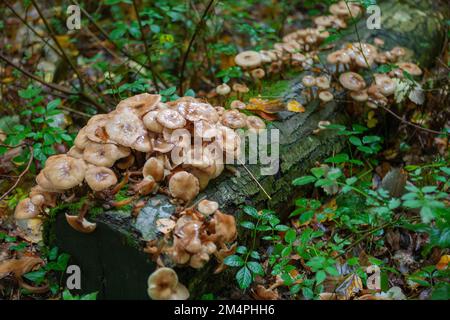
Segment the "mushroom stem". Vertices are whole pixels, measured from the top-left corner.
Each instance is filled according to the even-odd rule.
[[[131,173],[130,172],[126,172],[121,182],[116,185],[111,192],[112,195],[114,195],[116,194],[127,184]],[[142,172],[139,173],[142,174]]]
[[[85,201],[83,204],[79,214],[77,217],[77,220],[81,222],[84,218],[88,211],[89,205],[89,201]]]

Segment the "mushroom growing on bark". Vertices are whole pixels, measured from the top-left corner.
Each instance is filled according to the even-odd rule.
[[[82,208],[80,213],[77,215],[73,215],[65,214],[66,220],[71,227],[77,231],[83,233],[91,233],[95,231],[96,227],[96,223],[92,223],[85,219],[85,216],[89,207],[87,202],[85,202]]]
[[[122,101],[117,105],[116,110],[120,112],[121,111],[130,108],[137,116],[141,118],[147,113],[152,110],[156,108],[158,104],[161,100],[161,96],[154,94],[143,93],[128,98]]]
[[[205,199],[201,201],[200,201],[197,206],[199,212],[206,216],[212,215],[214,213],[218,210],[218,203],[214,201],[210,201]]]
[[[164,267],[158,269],[149,276],[148,281],[148,289],[147,291],[150,298],[154,300],[187,300],[189,297],[189,292],[186,287],[179,282],[178,277],[175,271],[170,268]]]
[[[339,80],[340,84],[346,89],[347,89],[351,91],[359,91],[363,90],[366,86],[365,79],[364,81],[363,77],[356,73],[352,72],[348,72],[340,75]]]
[[[246,51],[239,53],[235,58],[235,63],[239,66],[243,68],[244,70],[248,69],[252,69],[257,67],[261,65],[262,61],[261,57],[259,53],[255,51]]]
[[[144,165],[143,170],[143,177],[152,176],[155,181],[158,182],[162,181],[164,178],[164,164],[162,160],[155,157],[152,157],[148,159]]]
[[[235,109],[231,110],[227,110],[222,116],[222,124],[230,128],[235,129],[244,128],[246,125],[246,115],[242,113]]]
[[[169,181],[169,190],[172,196],[176,198],[180,199],[186,202],[188,202],[193,199],[198,195],[199,191],[199,182],[197,178],[193,175],[185,171],[179,171],[172,176]]]
[[[86,166],[84,161],[80,159],[73,158],[66,155],[62,154],[49,157],[46,162],[45,168],[41,172],[45,177],[54,189],[63,190],[70,189],[82,183],[85,176]]]
[[[90,188],[95,191],[102,191],[109,188],[117,183],[117,178],[113,171],[106,167],[101,167],[90,165],[87,170],[85,175],[85,179]]]
[[[42,204],[40,206],[34,203],[33,202],[30,198],[25,198],[18,203],[15,209],[14,215],[15,219],[19,220],[30,219],[35,217],[40,213]]]

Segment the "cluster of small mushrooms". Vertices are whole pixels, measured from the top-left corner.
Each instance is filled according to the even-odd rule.
[[[76,193],[85,193],[84,182],[92,190],[90,194],[103,199],[109,195],[114,194],[131,180],[129,191],[137,197],[151,195],[159,191],[170,195],[174,203],[187,205],[198,195],[199,191],[205,189],[210,180],[217,178],[224,170],[224,157],[235,159],[240,153],[241,139],[234,129],[243,128],[258,130],[266,125],[257,116],[247,116],[235,109],[227,110],[221,107],[215,107],[201,100],[190,97],[184,97],[174,101],[163,103],[160,95],[143,93],[126,99],[120,102],[113,112],[93,116],[79,132],[75,139],[73,147],[65,154],[54,155],[48,158],[44,167],[36,177],[37,185],[32,188],[28,197],[19,202],[15,210],[15,219],[31,219],[45,212],[45,208],[54,207],[59,199],[69,201],[74,198]],[[68,223],[78,231],[87,233],[94,232],[96,225],[84,219],[87,208],[77,216],[66,215]],[[194,145],[197,137],[201,140],[199,145]],[[133,180],[133,175],[142,177]],[[123,178],[119,184],[118,178]]]
[[[148,293],[151,298],[156,300],[163,299],[181,299],[179,293],[188,294],[187,290],[178,289],[177,281],[171,281],[170,290],[163,290],[162,287],[167,287],[157,280],[161,271],[176,275],[175,271],[165,266],[189,266],[195,269],[202,269],[213,254],[219,264],[214,273],[220,273],[225,267],[223,262],[226,257],[234,253],[237,243],[231,244],[237,235],[235,218],[220,211],[218,203],[204,199],[195,206],[184,210],[177,217],[163,218],[156,221],[158,229],[165,237],[149,241],[144,251],[152,255],[160,267],[149,278],[149,288]]]

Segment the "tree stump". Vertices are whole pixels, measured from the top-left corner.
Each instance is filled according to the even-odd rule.
[[[167,197],[159,195],[150,199],[139,215],[137,219],[132,218],[130,212],[116,211],[105,212],[91,219],[97,223],[97,230],[91,234],[82,234],[75,231],[67,224],[61,211],[47,227],[47,233],[51,235],[52,243],[71,255],[71,263],[81,267],[82,293],[99,291],[98,299],[147,299],[147,278],[155,269],[155,262],[142,250],[144,242],[158,236],[154,224],[156,219],[171,215],[175,208],[168,201]],[[218,202],[223,211],[230,214],[237,213],[242,205],[246,204],[261,208],[272,208],[282,215],[289,211],[294,194],[300,190],[291,186],[292,180],[308,172],[314,163],[340,151],[343,142],[330,131],[324,131],[317,135],[311,134],[321,120],[328,120],[334,123],[348,123],[340,105],[334,102],[321,106],[315,101],[307,105],[305,113],[296,113],[284,112],[280,113],[280,120],[273,123],[273,127],[280,129],[280,171],[274,176],[261,176],[259,165],[247,165],[271,197],[270,201],[242,166],[236,166],[239,178],[227,171],[218,178],[211,182],[205,193],[198,195]],[[411,57],[425,67],[430,66],[440,52],[445,37],[443,24],[444,18],[434,7],[433,1],[408,0],[400,2],[384,1],[380,3],[382,14],[382,28],[378,30],[367,30],[365,18],[358,23],[360,41],[372,43],[375,37],[385,40],[384,49],[390,49],[395,46],[402,46],[412,50]],[[188,286],[192,297],[197,298],[205,293],[223,292],[224,288],[234,283],[227,271],[219,275],[212,274],[213,261],[202,269],[182,268],[176,269],[182,283]],[[283,96],[286,101],[293,99],[303,102],[300,96],[302,74],[294,78]],[[358,41],[357,36],[353,34],[341,41]]]

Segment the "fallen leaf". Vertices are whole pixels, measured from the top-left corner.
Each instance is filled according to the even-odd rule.
[[[249,103],[247,104],[246,109],[252,111],[262,111],[266,113],[274,113],[285,110],[284,106],[280,100],[267,100],[259,98],[251,98],[250,100],[249,98]]]
[[[443,255],[440,260],[436,266],[437,270],[444,270],[448,268],[448,264],[450,263],[450,255]]]
[[[45,264],[42,258],[25,256],[18,259],[11,259],[4,261],[0,264],[0,279],[4,278],[9,274],[13,274],[16,278],[20,278],[24,274],[29,272],[37,266]]]
[[[292,100],[287,103],[287,110],[293,112],[298,112],[302,113],[306,111],[304,107],[297,101],[296,100]]]
[[[276,289],[272,290],[270,288],[268,289],[261,285],[257,285],[255,290],[253,290],[252,295],[254,299],[259,300],[278,300],[279,297],[278,292]]]
[[[357,275],[356,274],[352,274],[346,278],[336,290],[336,292],[341,300],[349,300],[363,289],[363,286],[361,278]]]

